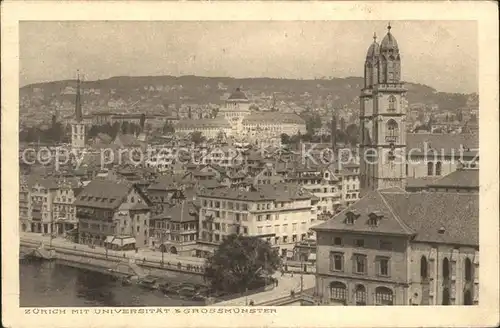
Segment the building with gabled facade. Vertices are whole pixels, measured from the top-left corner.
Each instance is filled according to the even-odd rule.
[[[123,246],[136,247],[138,248],[147,246],[149,241],[150,211],[152,204],[142,191],[138,187],[131,183],[126,181],[115,181],[103,179],[96,179],[87,184],[78,195],[75,201],[76,212],[78,223],[79,243],[93,245],[104,245],[114,239],[114,237],[127,237],[129,244]]]
[[[151,234],[150,241],[150,246],[165,253],[177,254],[181,256],[196,256],[195,250],[198,237],[198,208],[193,202],[182,199],[170,204],[156,204],[151,218],[150,225]]]
[[[30,232],[32,227],[31,226],[31,220],[32,216],[31,211],[31,203],[30,188],[27,177],[24,175],[20,175],[19,192],[19,220],[20,224],[19,225],[21,232]]]
[[[63,178],[58,181],[59,187],[56,192],[53,202],[53,217],[55,233],[58,235],[62,235],[66,236],[67,232],[76,231],[78,223],[74,202],[79,192],[81,191],[82,187],[81,183],[76,179],[69,179]]]
[[[408,193],[398,188],[370,192],[356,203],[327,221],[312,228],[317,235],[316,293],[323,304],[353,305],[468,305],[478,304],[479,294],[479,199],[478,194],[437,192],[427,193]]]

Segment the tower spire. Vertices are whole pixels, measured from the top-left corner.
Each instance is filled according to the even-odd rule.
[[[387,25],[388,33],[390,33],[390,31],[392,27],[391,28],[391,24],[392,23],[388,22],[388,27]]]
[[[75,118],[77,122],[81,122],[83,119],[83,117],[81,105],[80,84],[80,77],[79,70],[77,70],[77,88],[76,92],[75,109]]]
[[[375,31],[373,35],[374,42],[376,42],[377,36]]]

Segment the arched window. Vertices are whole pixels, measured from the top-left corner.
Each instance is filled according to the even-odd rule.
[[[467,258],[465,260],[465,281],[467,282],[471,282],[473,278],[472,267],[471,259]]]
[[[346,285],[340,282],[332,282],[330,285],[330,297],[331,301],[337,302],[345,304],[345,303],[347,299],[347,290]]]
[[[396,110],[396,97],[391,95],[388,100],[388,109],[389,111],[393,111]]]
[[[446,256],[443,260],[443,264],[442,271],[443,279],[449,279],[450,272],[449,269],[449,261],[447,257]]]
[[[427,279],[428,277],[428,265],[427,260],[425,256],[422,256],[420,262],[420,271],[421,279],[422,281]]]
[[[357,285],[355,291],[355,297],[356,305],[366,305],[366,288],[362,285]]]
[[[377,287],[375,290],[375,301],[376,305],[393,305],[393,291],[386,287]]]
[[[439,176],[441,175],[441,170],[442,166],[441,162],[438,161],[436,164],[436,175]]]
[[[442,305],[450,305],[450,294],[449,289],[445,287],[444,289],[443,287],[442,297],[443,297],[442,301]]]
[[[433,176],[434,174],[434,166],[433,162],[428,162],[427,164],[428,176]]]
[[[387,122],[387,130],[388,136],[398,136],[398,125],[396,121],[392,119]]]

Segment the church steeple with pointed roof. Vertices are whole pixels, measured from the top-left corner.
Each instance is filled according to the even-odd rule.
[[[77,75],[76,99],[75,100],[75,118],[72,124],[72,128],[71,141],[73,149],[81,149],[85,147],[85,125],[83,121],[83,117],[81,99],[81,84],[79,72],[78,71]]]
[[[406,110],[406,91],[401,80],[401,65],[399,47],[397,42],[391,31],[392,26],[388,23],[387,32],[379,45],[376,40],[376,34],[373,38],[374,42],[369,46],[365,61],[364,84],[360,97],[360,152],[360,186],[361,196],[372,190],[396,187],[405,189],[406,180],[405,165],[402,160],[397,162],[396,158],[402,158],[406,148],[405,120]]]

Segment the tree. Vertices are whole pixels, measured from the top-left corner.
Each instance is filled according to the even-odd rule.
[[[359,127],[355,124],[349,124],[346,129],[347,141],[352,145],[356,145],[359,141]]]
[[[190,137],[191,141],[195,143],[195,144],[199,144],[203,142],[204,140],[204,138],[201,132],[199,131],[195,131],[190,134]]]
[[[168,121],[166,121],[162,131],[163,131],[164,134],[169,133],[174,133],[175,131],[175,130],[172,124]]]
[[[290,142],[290,136],[286,135],[288,134],[282,133],[280,137],[281,137],[281,143],[284,144],[289,144]]]
[[[266,277],[273,274],[277,270],[281,264],[281,260],[276,250],[273,250],[269,243],[257,237],[251,237],[233,234],[228,236],[220,245],[212,257],[208,258],[205,276],[213,290],[231,293],[235,293],[260,287],[264,285]]]

